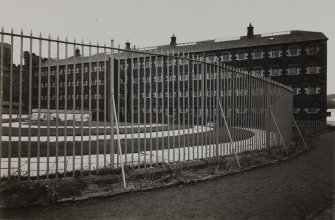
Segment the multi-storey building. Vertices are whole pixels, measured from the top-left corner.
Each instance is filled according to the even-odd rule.
[[[12,108],[12,113],[18,113],[20,105],[23,112],[27,112],[27,108],[29,103],[29,96],[28,98],[29,90],[29,80],[28,67],[24,64],[20,65],[16,65],[11,62],[12,52],[12,48],[10,44],[4,43],[3,42],[2,46],[0,42],[0,59],[3,63],[3,74],[2,78],[3,82],[2,92],[3,97],[2,104],[4,113],[9,113],[10,103]],[[1,56],[1,46],[3,49],[3,59]],[[19,84],[21,80],[21,85]],[[21,102],[19,101],[21,97]]]
[[[149,48],[147,49],[180,54],[187,54],[205,57],[208,62],[220,61],[225,63],[230,66],[240,68],[250,74],[265,77],[292,87],[294,95],[293,113],[297,120],[311,120],[326,121],[327,89],[327,38],[323,33],[306,31],[289,31],[265,34],[254,34],[253,27],[250,23],[246,36],[224,39],[211,40],[177,44],[176,37],[172,35],[170,44]]]
[[[109,85],[104,86],[107,80],[110,76],[110,59],[103,53],[96,54],[90,57],[84,57],[80,55],[80,50],[77,48],[74,55],[65,59],[47,59],[42,62],[35,63],[33,70],[33,107],[36,108],[66,110],[78,110],[89,111],[94,119],[103,120],[106,107],[108,104],[108,97],[107,97]],[[26,59],[29,60],[29,54],[26,54]],[[72,111],[69,111],[68,114],[72,114]]]
[[[210,40],[178,44],[175,36],[171,36],[171,44],[141,49],[131,49],[128,41],[125,48],[130,52],[117,52],[114,56],[114,70],[115,93],[118,111],[121,119],[128,120],[127,115],[137,113],[146,115],[150,111],[154,111],[164,115],[170,115],[174,113],[164,105],[164,101],[159,101],[149,110],[144,106],[138,106],[139,102],[131,98],[138,97],[145,100],[149,97],[162,98],[191,96],[191,92],[174,87],[176,90],[172,92],[167,90],[168,84],[175,81],[181,85],[188,86],[184,82],[191,80],[202,80],[199,67],[189,67],[187,61],[180,61],[180,63],[171,63],[172,60],[165,57],[150,56],[132,52],[150,52],[154,51],[182,56],[196,57],[211,63],[219,61],[233,67],[239,68],[253,75],[270,78],[293,88],[294,96],[294,114],[297,120],[315,120],[326,121],[327,61],[327,39],[324,33],[304,31],[291,31],[267,34],[254,34],[251,23],[246,36],[227,39]],[[82,108],[91,111],[93,116],[97,115],[101,120],[103,112],[108,109],[110,101],[109,92],[110,56],[103,53],[96,54],[90,57],[81,57],[78,49],[74,56],[61,60],[50,60],[42,62],[40,72],[38,66],[34,66],[33,89],[33,103],[35,107],[64,109]],[[171,71],[178,66],[185,66],[183,75],[178,75],[183,71]],[[159,88],[163,87],[164,91],[156,91],[156,87],[147,87],[154,84]],[[198,96],[206,95],[211,96],[209,91]],[[192,91],[192,96],[196,95],[198,91]],[[194,68],[189,72],[186,68]],[[186,74],[193,72],[193,76]],[[230,92],[236,94],[235,90]],[[135,96],[130,98],[129,94]]]

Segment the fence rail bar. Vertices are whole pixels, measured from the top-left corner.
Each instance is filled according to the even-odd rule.
[[[287,154],[288,154],[287,148],[283,139],[282,134],[279,128],[275,117],[272,111],[272,109],[273,108],[269,107],[269,110],[271,114],[272,118],[273,119],[278,133],[280,137],[280,141],[281,141]]]
[[[292,117],[292,119],[297,130],[301,139],[303,142],[305,149],[308,149],[308,147],[305,141],[298,125],[294,117],[293,113],[291,113]]]
[[[120,137],[118,121],[117,114],[114,114],[115,123],[116,127],[117,135],[118,145],[119,151],[119,155],[121,166],[122,173],[122,177],[124,188],[127,188],[125,176],[124,165],[122,157],[122,150],[121,146]],[[112,100],[114,111],[115,112],[116,112],[116,108],[115,103],[114,96],[112,96]]]
[[[226,125],[228,135],[230,140],[231,146],[233,146],[233,150],[234,154],[235,157],[239,167],[241,167],[239,159],[237,155],[234,143],[230,132],[229,127],[226,120],[223,110],[220,100],[218,100],[218,102],[220,107],[221,113],[224,121],[225,127]]]
[[[0,174],[10,180],[25,180],[51,178],[65,178],[101,172],[102,168],[121,168],[125,188],[127,183],[124,171],[126,167],[138,169],[172,163],[177,164],[183,162],[232,155],[231,159],[236,160],[239,166],[244,157],[281,143],[286,147],[291,137],[292,119],[291,111],[292,89],[268,79],[262,78],[238,68],[229,67],[222,63],[220,56],[210,56],[204,53],[188,53],[179,50],[161,51],[151,49],[144,51],[127,48],[114,47],[113,40],[109,46],[82,42],[53,40],[50,35],[46,38],[20,34],[6,33],[1,29],[0,62],[1,73],[0,80],[1,100],[9,104],[9,111],[1,105],[0,112],[8,111],[6,116],[1,118],[0,141]]]

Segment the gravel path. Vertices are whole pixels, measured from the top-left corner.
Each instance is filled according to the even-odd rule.
[[[3,211],[0,216],[1,219],[116,219],[302,219],[326,207],[330,207],[334,199],[334,162],[335,132],[331,132],[312,139],[312,149],[299,157],[281,163],[218,179],[201,183],[146,192],[139,193],[63,206],[58,206],[47,208],[26,209]]]

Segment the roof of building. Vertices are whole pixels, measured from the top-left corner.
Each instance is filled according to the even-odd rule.
[[[137,55],[134,55],[134,57],[139,57],[141,52],[151,52],[156,51],[159,53],[192,53],[224,50],[233,49],[252,47],[283,44],[301,42],[306,41],[329,40],[323,33],[319,32],[292,30],[294,31],[277,32],[273,33],[261,34],[254,35],[250,37],[245,36],[210,40],[176,44],[176,46],[171,46],[170,44],[136,49],[131,51],[137,52]],[[110,54],[99,53],[91,56],[91,58],[87,56],[83,57],[76,57],[76,63],[88,63],[89,61],[94,62],[107,60],[110,58]],[[54,59],[50,59],[50,60],[43,63],[42,67],[52,66],[57,65],[65,65],[65,58],[58,61]],[[120,58],[129,57],[129,52],[122,51],[118,53],[116,49],[115,56]],[[69,57],[67,60],[69,64],[73,63],[73,57]]]
[[[295,30],[291,31],[280,32],[265,34],[258,34],[251,37],[244,36],[225,39],[218,39],[202,41],[186,43],[177,44],[177,46],[173,47],[169,45],[165,45],[154,47],[138,49],[143,51],[148,50],[170,51],[190,53],[191,52],[196,52],[209,51],[230,49],[252,47],[270,45],[279,44],[300,42],[304,41],[327,40],[329,39],[321,32],[299,31]]]
[[[75,62],[74,61],[78,64],[83,63],[90,63],[88,62],[94,63],[94,62],[96,63],[97,61],[102,62],[105,60],[107,61],[110,57],[110,55],[105,53],[100,53],[90,56],[78,56],[74,57],[74,56],[69,57],[66,59],[58,59],[60,60],[55,59],[51,59],[46,61],[42,63],[42,67],[54,66],[58,65],[62,66],[61,65],[71,64]]]

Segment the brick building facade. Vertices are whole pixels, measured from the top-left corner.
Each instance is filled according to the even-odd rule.
[[[220,61],[230,66],[240,68],[250,74],[269,78],[284,84],[293,88],[294,97],[293,112],[296,120],[326,121],[327,111],[327,38],[323,33],[306,31],[290,31],[266,34],[254,34],[251,23],[248,28],[247,35],[230,39],[224,39],[212,40],[178,44],[174,35],[171,38],[170,44],[149,48],[153,50],[178,54],[185,54],[205,57],[206,61],[211,62]],[[147,49],[143,48],[144,52]]]
[[[293,88],[294,96],[294,114],[297,120],[311,120],[326,121],[327,65],[327,39],[325,35],[319,32],[299,31],[293,31],[265,34],[253,34],[253,26],[249,25],[247,35],[231,39],[220,39],[178,44],[175,36],[171,36],[170,44],[136,50],[146,52],[155,50],[170,54],[200,57],[210,63],[220,61],[230,66],[237,67],[253,75],[270,78]],[[110,103],[109,91],[110,61],[110,56],[103,53],[96,54],[90,57],[79,55],[81,51],[77,50],[74,56],[61,60],[44,60],[41,65],[41,72],[39,76],[39,66],[34,64],[33,73],[33,106],[44,108],[73,109],[73,105],[78,109],[90,110],[94,118],[101,120]],[[130,45],[127,41],[126,47],[130,52],[115,53],[114,68],[115,94],[120,118],[124,120],[130,113],[142,111],[140,114],[148,114],[147,110],[142,106],[136,106],[136,101],[132,103],[131,98],[123,95],[127,89],[133,95],[142,97],[147,102],[145,97],[169,97],[165,90],[157,93],[147,94],[149,90],[144,91],[143,84],[138,82],[154,82],[158,80],[161,85],[167,85],[167,77],[171,77],[172,66],[183,66],[187,69],[187,62],[181,65],[177,64],[171,65],[168,59],[155,60],[154,58],[139,56],[131,52]],[[158,110],[158,106],[154,111],[158,111],[162,114],[168,115],[172,114],[169,109]],[[150,65],[154,73],[149,80],[147,72]],[[185,97],[186,92],[177,90],[174,96],[179,97],[180,91]],[[187,81],[176,75],[172,80]],[[162,72],[169,73],[168,76],[159,76]],[[187,76],[191,79],[196,79],[197,76]],[[164,101],[158,101],[161,106]],[[75,62],[77,67],[72,68]]]

